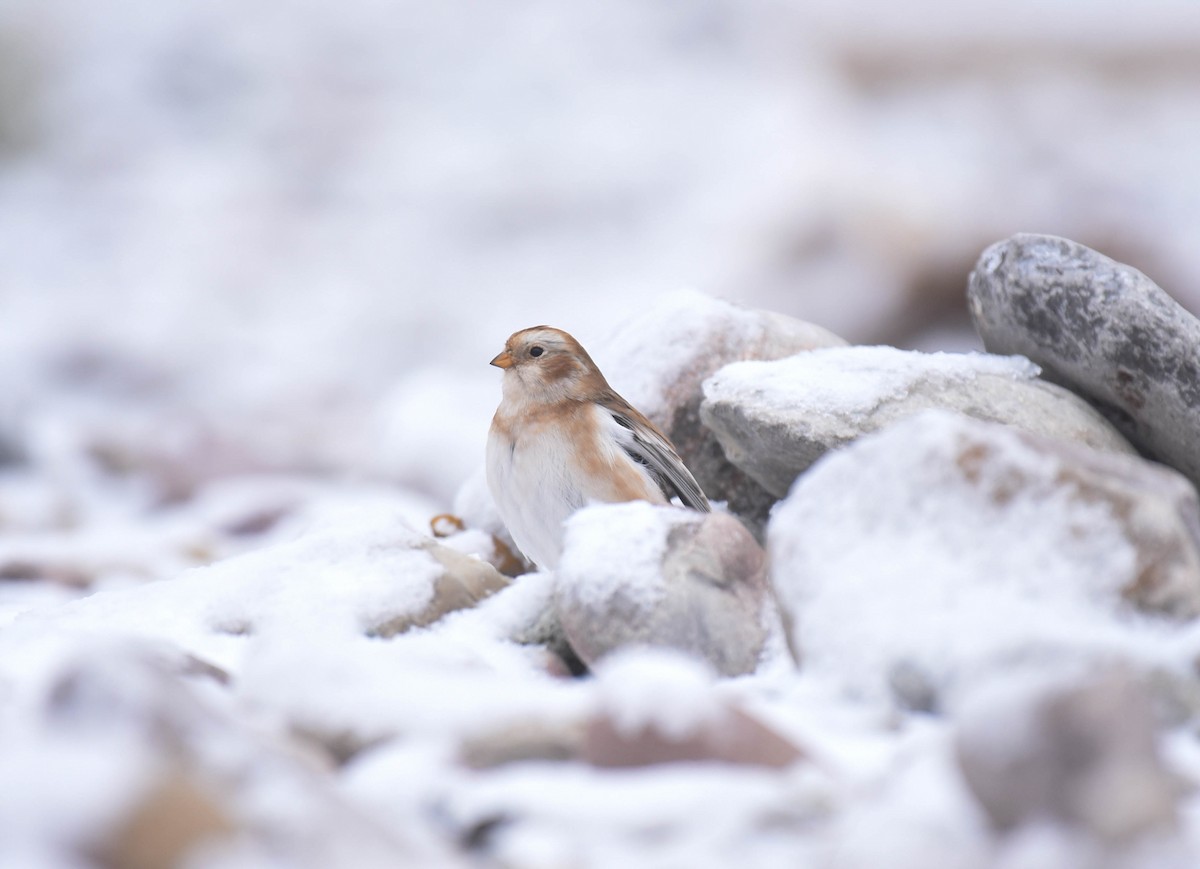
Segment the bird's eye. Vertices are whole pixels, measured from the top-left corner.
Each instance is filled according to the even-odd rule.
[[[538,357],[543,354],[544,350],[541,346],[535,346],[530,349],[529,353],[531,357]]]

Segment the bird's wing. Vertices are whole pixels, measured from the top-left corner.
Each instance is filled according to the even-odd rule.
[[[615,422],[629,433],[629,439],[622,439],[621,446],[633,460],[645,466],[650,472],[667,498],[677,495],[685,506],[704,512],[710,512],[711,508],[708,499],[667,438],[652,423],[615,393],[608,393],[598,403],[611,415]]]

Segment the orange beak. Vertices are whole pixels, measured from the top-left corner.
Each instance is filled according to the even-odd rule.
[[[514,365],[515,361],[510,352],[506,349],[491,360],[490,364],[503,369],[507,369]]]

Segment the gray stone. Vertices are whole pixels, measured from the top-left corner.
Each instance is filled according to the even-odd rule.
[[[986,347],[993,352],[1024,354],[1044,368],[1045,376],[1090,399],[1147,455],[1178,468],[1194,482],[1200,481],[1200,452],[1195,448],[1200,431],[1200,322],[1142,273],[1070,240],[1049,236],[1021,234],[985,249],[970,277],[968,293],[969,309]]]
[[[998,830],[1008,830],[1026,823],[1053,821],[1073,826],[1110,842],[1123,842],[1152,831],[1169,829],[1175,823],[1177,787],[1158,756],[1154,722],[1148,694],[1124,671],[1112,670],[1088,677],[1033,676],[1027,672],[986,687],[965,704],[957,729],[957,756],[966,783]]]
[[[737,361],[778,359],[819,348],[845,346],[845,340],[818,326],[777,313],[743,308],[691,291],[667,298],[629,323],[596,355],[615,388],[668,434],[682,458],[710,499],[722,501],[758,535],[776,498],[727,459],[715,437],[700,420],[703,381],[724,365]]]
[[[754,671],[766,637],[770,605],[764,552],[749,532],[731,515],[721,513],[701,514],[673,507],[656,507],[643,502],[590,506],[568,520],[563,559],[557,574],[556,605],[563,630],[576,653],[588,666],[617,649],[645,645],[677,649],[705,661],[724,676]]]
[[[1028,432],[1058,438],[1118,453],[1134,453],[1132,446],[1090,406],[1068,391],[1037,379],[1037,369],[1023,359],[976,354],[922,353],[886,347],[849,347],[819,350],[775,362],[744,363],[724,368],[704,384],[705,400],[700,409],[702,421],[717,437],[727,457],[777,498],[785,495],[796,477],[827,452],[925,409],[945,409],[986,421],[1004,423]]]

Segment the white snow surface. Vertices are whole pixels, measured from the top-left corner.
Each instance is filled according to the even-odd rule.
[[[631,736],[650,727],[669,738],[682,739],[696,732],[718,717],[724,708],[713,688],[715,676],[707,665],[676,652],[659,648],[636,648],[622,650],[606,657],[597,668],[599,705],[620,731]]]
[[[1028,508],[1029,540],[972,554],[971,533],[1013,533],[1016,523],[977,528],[926,493],[902,500],[881,473],[875,514],[853,518],[844,484],[820,484],[825,504],[783,507],[829,539],[798,536],[781,561],[822,556],[801,631],[802,667],[775,653],[753,676],[718,681],[680,659],[629,652],[589,679],[569,679],[546,649],[513,642],[551,605],[556,577],[531,573],[472,609],[386,640],[368,630],[427,601],[436,565],[414,543],[449,503],[478,530],[447,545],[483,555],[496,522],[478,466],[500,382],[488,362],[510,332],[542,322],[568,329],[587,346],[619,392],[651,415],[710,328],[745,336],[750,315],[680,286],[819,323],[853,340],[979,345],[945,295],[988,243],[1031,227],[1048,227],[1130,262],[1196,307],[1200,113],[1194,58],[1200,8],[1156,0],[1138,6],[1021,0],[1020,10],[927,0],[901,5],[720,0],[688,4],[348,0],[334,4],[21,0],[0,5],[0,867],[98,869],[105,841],[163,776],[184,775],[231,817],[238,834],[188,856],[191,869],[356,866],[953,867],[1194,866],[1200,863],[1200,797],[1182,797],[1178,838],[1117,855],[1055,827],[998,837],[984,825],[954,763],[951,720],[897,709],[880,686],[900,652],[985,680],[974,662],[1049,648],[1156,662],[1189,686],[1200,630],[1135,618],[1111,605],[1111,582],[1128,559],[1103,512],[1073,513],[1087,533],[1064,539],[1051,506]],[[572,733],[596,709],[686,732],[719,693],[793,739],[814,759],[782,771],[688,764],[615,771],[555,760],[469,770],[459,758],[466,740],[531,722]],[[791,370],[787,393],[825,401],[866,400],[904,385],[881,365],[825,381]],[[1186,781],[1200,781],[1200,755],[1191,727],[1168,733],[1169,763]],[[646,570],[609,562],[598,526],[588,545],[609,590]],[[1060,583],[1069,551],[1094,570],[1094,584]],[[887,507],[909,515],[864,533]],[[956,555],[931,571],[929,547]]]
[[[1039,367],[1024,357],[980,353],[912,352],[884,346],[815,349],[784,360],[739,362],[726,366],[703,383],[705,398],[711,401],[736,401],[750,399],[765,409],[794,409],[835,414],[853,414],[865,412],[885,401],[902,398],[917,382],[948,386],[969,383],[979,374],[1031,381],[1041,372]]]

